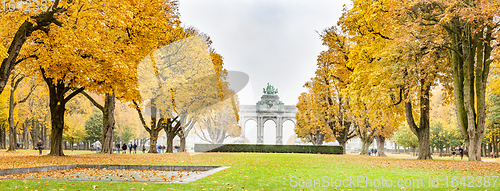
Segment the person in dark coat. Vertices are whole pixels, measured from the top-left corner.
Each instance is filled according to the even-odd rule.
[[[464,149],[462,145],[459,149],[460,157],[461,155],[461,161],[463,159],[464,151]]]
[[[136,152],[137,144],[135,142],[132,146],[134,151],[134,154],[136,154]]]
[[[122,146],[123,154],[126,154],[127,146],[124,142]]]
[[[43,154],[42,153],[43,147],[42,141],[40,140],[39,140],[36,146],[36,149],[40,150],[39,151],[39,155]]]
[[[118,155],[120,152],[119,153],[120,149],[120,144],[118,143],[115,144],[116,152]]]
[[[145,145],[143,143],[142,148],[143,153],[145,153],[146,149]]]

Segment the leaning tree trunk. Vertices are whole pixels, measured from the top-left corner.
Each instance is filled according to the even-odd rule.
[[[101,153],[108,154],[113,154],[113,132],[115,125],[114,113],[115,105],[115,93],[113,89],[111,93],[112,94],[108,93],[105,94],[104,103],[105,101],[104,106],[98,103],[89,95],[86,92],[82,92],[83,95],[88,98],[88,100],[92,102],[94,106],[95,106],[103,113],[102,130],[102,148]]]
[[[385,142],[385,137],[384,137],[381,135],[376,135],[375,137],[377,145],[377,156],[386,157],[388,156],[385,153],[385,146],[384,148]]]
[[[372,144],[374,139],[372,135],[367,133],[367,131],[363,132],[360,130],[357,132],[361,135],[359,136],[362,144],[361,149],[360,155],[368,155],[369,146]]]
[[[113,132],[115,124],[114,114],[115,104],[115,96],[114,89],[112,94],[106,93],[105,98],[105,102],[103,110],[103,140],[102,151],[100,152],[107,154],[112,154],[113,152]]]
[[[14,101],[15,93],[15,88],[11,88],[10,94],[9,107],[8,121],[9,125],[9,147],[7,151],[15,151],[17,146],[16,137],[16,128],[14,124],[14,109],[16,105]]]

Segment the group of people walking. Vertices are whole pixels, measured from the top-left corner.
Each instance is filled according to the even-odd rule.
[[[128,145],[124,143],[121,145],[118,143],[116,144],[114,150],[117,152],[115,153],[120,153],[121,150],[124,153],[122,154],[126,154],[126,151],[129,150],[129,153],[132,153],[132,151],[135,153],[137,153],[137,147],[138,147],[136,143],[129,142]],[[101,149],[102,145],[98,139],[92,146],[95,147],[96,151],[97,152],[101,152]],[[143,153],[147,150],[146,149],[144,145],[142,145],[142,149]]]
[[[369,155],[372,156],[370,155],[376,156],[377,152],[377,149],[376,148],[372,148],[368,151],[368,155]]]
[[[120,153],[120,148],[123,154],[126,154],[128,149],[130,154],[132,154],[133,151],[135,155],[137,153],[137,149],[138,145],[135,143],[129,142],[128,145],[124,143],[120,146],[120,145],[118,142],[115,146],[116,152],[119,153]],[[145,147],[146,146],[142,145],[143,152],[145,152]]]
[[[157,145],[157,149],[158,153],[166,153],[166,146],[164,145]],[[174,146],[173,147],[173,152],[179,152],[180,150],[180,146],[176,145]]]
[[[165,153],[166,151],[166,146],[164,145],[157,145],[157,149],[158,153]]]

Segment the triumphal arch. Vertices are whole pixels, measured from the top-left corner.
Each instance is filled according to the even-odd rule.
[[[246,122],[250,120],[254,120],[257,124],[257,143],[261,145],[264,141],[264,123],[269,120],[273,121],[276,125],[276,144],[283,144],[283,123],[288,120],[292,121],[294,124],[296,123],[295,116],[298,111],[295,105],[284,105],[280,100],[279,96],[277,94],[279,89],[276,89],[268,83],[266,88],[263,88],[263,94],[260,101],[257,102],[256,105],[240,105],[239,118],[240,125],[242,128],[241,140],[245,140],[245,126]]]

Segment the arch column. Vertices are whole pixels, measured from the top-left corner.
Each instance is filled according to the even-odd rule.
[[[259,116],[258,118],[257,116],[257,144],[263,144],[264,141],[263,132],[264,121],[263,117]]]
[[[283,139],[282,141],[283,133],[283,118],[281,117],[277,117],[276,124],[277,122],[276,127],[276,144],[281,145],[283,144]]]
[[[245,139],[246,135],[245,133],[246,129],[245,124],[247,120],[247,118],[240,118],[239,124],[241,128],[241,134],[240,134],[238,142],[241,143],[245,143]]]

